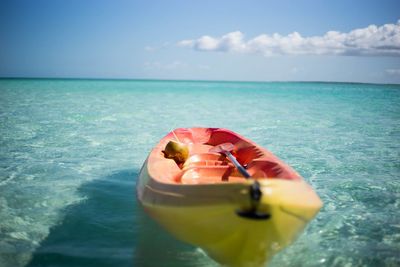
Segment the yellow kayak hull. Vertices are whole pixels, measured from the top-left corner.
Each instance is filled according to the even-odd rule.
[[[280,250],[291,243],[321,208],[322,203],[309,185],[302,181],[293,181],[277,179],[260,180],[261,190],[263,194],[258,210],[269,214],[269,219],[254,219],[241,216],[237,213],[250,207],[249,188],[253,181],[249,179],[246,183],[234,184],[196,185],[174,185],[160,184],[148,177],[145,166],[140,175],[139,181],[148,181],[148,183],[138,183],[138,196],[146,212],[177,238],[183,241],[202,248],[211,258],[220,263],[230,266],[259,266],[267,261]]]

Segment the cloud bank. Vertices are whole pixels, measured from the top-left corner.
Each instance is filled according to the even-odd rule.
[[[400,69],[387,69],[385,70],[387,74],[396,76],[400,76]]]
[[[213,37],[205,35],[197,39],[179,41],[178,46],[191,48],[197,51],[213,51],[228,52],[251,53],[258,53],[266,56],[281,55],[338,55],[361,56],[400,56],[400,20],[395,24],[386,24],[382,26],[371,25],[365,28],[355,29],[347,33],[343,33],[336,31],[329,31],[321,36],[303,37],[297,31],[287,35],[281,35],[277,33],[270,35],[266,34],[262,34],[252,39],[246,41],[242,32],[239,31],[231,32],[220,37]]]

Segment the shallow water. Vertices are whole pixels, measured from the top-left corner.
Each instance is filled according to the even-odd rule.
[[[295,168],[315,189],[325,204],[321,211],[295,243],[272,259],[270,266],[400,266],[400,86],[382,85],[330,83],[248,83],[226,82],[141,81],[51,80],[0,80],[0,266],[162,266],[217,266],[198,249],[177,241],[144,215],[136,202],[134,188],[138,172],[150,149],[171,129],[179,127],[205,126],[230,128],[264,146]]]

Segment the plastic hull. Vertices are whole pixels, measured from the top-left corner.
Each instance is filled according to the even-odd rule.
[[[142,167],[137,186],[137,195],[146,212],[177,238],[183,241],[202,248],[208,255],[219,263],[231,266],[260,266],[281,249],[290,244],[316,214],[322,206],[320,199],[309,186],[301,179],[277,179],[265,177],[254,177],[248,180],[232,179],[232,182],[183,183],[172,178],[170,183],[165,177],[153,177],[157,174],[162,175],[153,168],[159,161],[153,159],[151,154]],[[250,195],[251,185],[257,180],[263,195],[257,204],[257,211],[269,215],[268,218],[251,218],[240,216],[240,212],[251,209],[253,204]],[[186,172],[189,177],[202,172],[195,172],[189,168]],[[152,152],[157,154],[165,142],[161,141],[161,145],[155,148]],[[162,140],[170,138],[169,134]],[[165,172],[166,176],[171,175]]]

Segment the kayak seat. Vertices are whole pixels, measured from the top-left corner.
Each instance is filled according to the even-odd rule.
[[[224,165],[223,162],[224,156],[218,153],[212,153],[209,152],[205,153],[200,153],[192,155],[187,159],[183,166],[185,168],[190,167],[188,166],[206,165],[210,165],[206,163],[211,163],[212,166],[213,165]],[[216,163],[214,164],[212,164],[212,163]],[[217,164],[220,163],[222,164]]]
[[[205,160],[203,161],[192,162],[189,164],[184,164],[186,165],[182,168],[188,168],[198,166],[215,166],[228,165],[228,162],[224,161],[214,160]]]
[[[181,173],[182,171],[173,159],[165,159],[161,152],[160,154],[153,158],[153,162],[149,167],[150,172],[159,177],[159,181],[162,182],[166,183],[170,183],[174,181],[175,177]]]
[[[225,182],[235,182],[242,181],[246,178],[238,176],[231,176],[234,172],[234,167],[229,165],[221,165],[217,166],[195,166],[185,169],[179,177],[178,176],[176,182],[179,182],[183,184],[211,184]]]

